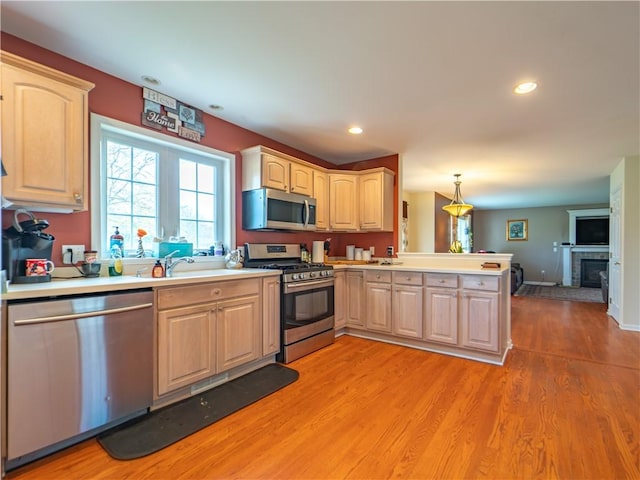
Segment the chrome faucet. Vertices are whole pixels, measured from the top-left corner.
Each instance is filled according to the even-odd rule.
[[[173,259],[173,255],[180,252],[180,250],[176,250],[169,254],[164,257],[165,263],[165,277],[172,277],[173,270],[178,264],[183,263],[194,263],[194,259],[191,257],[182,257],[178,259],[174,262]]]

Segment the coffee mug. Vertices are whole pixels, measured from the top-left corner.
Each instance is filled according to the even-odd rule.
[[[49,274],[54,271],[55,267],[53,262],[49,260],[45,259],[25,259],[26,267],[25,271],[27,276],[45,276]]]
[[[97,251],[90,250],[92,251],[85,251],[84,254],[84,259],[85,263],[93,263],[97,261]]]

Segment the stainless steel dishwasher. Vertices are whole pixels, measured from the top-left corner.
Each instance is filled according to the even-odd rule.
[[[152,402],[153,388],[153,294],[150,290],[132,292],[55,298],[40,301],[14,302],[8,304],[7,361],[7,412],[6,469],[11,469],[83,439],[147,411]]]

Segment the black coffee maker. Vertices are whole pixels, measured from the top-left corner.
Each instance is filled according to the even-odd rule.
[[[2,232],[2,265],[7,273],[7,279],[12,283],[29,283],[46,282],[51,280],[50,275],[34,276],[27,276],[25,270],[25,260],[34,258],[51,260],[54,239],[52,235],[42,232],[50,225],[46,220],[37,218],[30,212],[24,209],[17,209],[14,214],[14,220],[13,225]],[[18,221],[18,217],[22,214],[29,216],[29,220]]]

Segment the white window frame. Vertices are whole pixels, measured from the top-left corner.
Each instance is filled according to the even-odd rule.
[[[102,256],[108,249],[107,241],[110,231],[103,231],[102,224],[102,213],[105,209],[103,192],[106,187],[106,178],[102,177],[101,152],[102,129],[108,130],[134,139],[138,138],[145,141],[184,151],[188,159],[189,153],[202,153],[213,156],[223,164],[220,172],[223,176],[222,183],[224,190],[219,193],[219,201],[224,202],[220,210],[227,213],[220,218],[222,234],[221,240],[227,249],[235,248],[236,211],[235,202],[235,155],[157,132],[100,115],[91,113],[91,240],[91,249],[98,251]],[[125,258],[125,263],[148,263],[152,255],[149,251],[147,259]],[[214,257],[199,257],[198,261],[214,260]],[[215,261],[221,261],[219,256]]]

